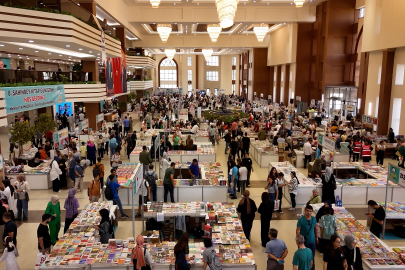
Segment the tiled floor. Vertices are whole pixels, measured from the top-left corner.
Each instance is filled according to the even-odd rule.
[[[19,266],[23,270],[30,270],[34,268],[35,260],[37,252],[37,244],[36,231],[42,215],[51,196],[55,194],[50,190],[35,190],[30,193],[29,212],[29,222],[19,223],[18,232],[18,247],[20,255],[18,259]],[[295,214],[284,209],[284,214],[279,214],[277,218],[273,219],[270,226],[279,230],[279,238],[285,241],[290,253],[285,260],[285,269],[288,270],[292,269],[292,258],[296,248],[294,240],[297,215],[301,211],[297,210]],[[266,269],[266,255],[262,246],[261,248],[260,231],[260,217],[258,213],[253,225],[251,239],[251,243],[258,270],[262,270]],[[264,190],[265,183],[268,172],[268,168],[260,168],[255,162],[254,167],[254,171],[251,176],[252,184],[250,189],[251,197],[259,206],[261,199],[261,195]],[[124,239],[132,236],[132,222],[130,218],[126,220],[119,220],[119,225],[116,237],[120,239]],[[221,142],[219,146],[216,146],[217,152],[217,161],[221,163],[226,172],[226,166],[227,156],[223,154],[225,142]],[[364,224],[364,208],[359,207],[351,208],[347,206],[360,221]],[[86,189],[81,193],[76,195],[82,208],[88,202]],[[0,138],[3,150],[9,150],[4,146],[8,145],[7,135],[1,133]],[[142,224],[139,218],[135,223],[135,236],[142,232]],[[322,265],[322,258],[317,252],[315,260],[317,270],[321,269]],[[391,246],[405,246],[405,241],[384,241]],[[59,194],[62,207],[67,195],[67,190],[62,190]],[[86,187],[91,180],[91,170],[87,170],[85,176]],[[109,171],[110,167],[108,160],[104,159],[105,168]],[[289,208],[288,204],[285,200],[282,207]],[[135,130],[139,130],[139,122],[134,127]],[[0,263],[0,269],[3,269],[5,263]],[[131,216],[131,211],[127,210],[127,214]],[[4,156],[8,156],[7,152],[3,151]],[[61,217],[63,221],[64,210]],[[237,203],[239,199],[232,201]],[[130,209],[128,205],[125,209]]]

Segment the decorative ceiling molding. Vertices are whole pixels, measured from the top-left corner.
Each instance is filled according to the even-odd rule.
[[[157,24],[141,24],[144,28],[149,34],[159,34],[157,31],[156,26],[157,28]],[[171,34],[183,34],[183,25],[181,24],[170,24],[172,25],[172,29]]]

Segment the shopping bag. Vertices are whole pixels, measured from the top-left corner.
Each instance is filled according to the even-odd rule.
[[[42,254],[42,252],[38,253],[37,255],[35,269],[39,269],[39,268],[45,261],[47,256]]]
[[[274,211],[278,211],[279,209],[280,204],[280,200],[275,200],[274,203]]]

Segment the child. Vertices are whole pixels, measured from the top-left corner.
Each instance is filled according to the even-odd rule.
[[[20,269],[17,263],[16,256],[17,255],[15,255],[17,251],[13,243],[13,238],[8,236],[6,236],[4,240],[5,242],[5,247],[4,252],[1,258],[0,257],[0,262],[6,261],[5,262],[5,266],[4,270],[18,270]]]

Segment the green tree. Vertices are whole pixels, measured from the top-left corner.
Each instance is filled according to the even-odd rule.
[[[18,121],[17,121],[10,130],[11,136],[10,140],[16,145],[18,145],[20,155],[22,152],[22,148],[24,144],[30,141],[34,135],[34,130],[30,127],[29,123]]]
[[[37,132],[37,131],[43,134],[48,131],[54,131],[54,129],[56,126],[56,124],[51,115],[47,113],[43,113],[38,116],[37,121],[34,127],[34,131]]]
[[[129,102],[130,101],[138,99],[137,98],[137,94],[134,92],[130,92],[128,95]]]
[[[121,112],[125,112],[127,107],[125,106],[127,106],[127,102],[123,101],[119,101],[118,104],[118,106],[121,111]]]

